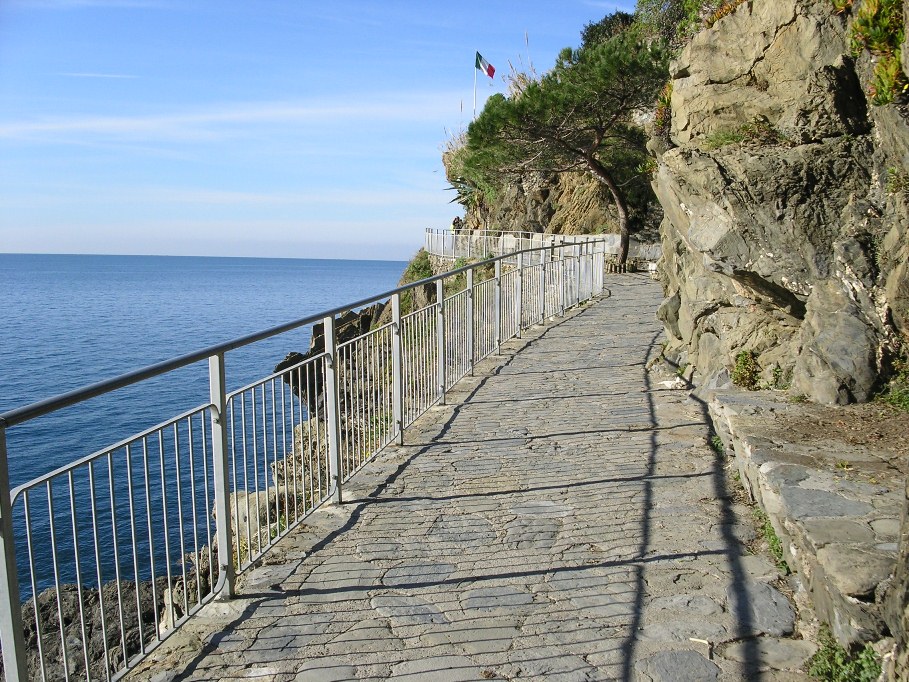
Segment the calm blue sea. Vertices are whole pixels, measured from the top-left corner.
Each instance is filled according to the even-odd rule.
[[[368,297],[394,288],[403,271],[405,262],[288,259],[0,254],[0,293],[3,297],[0,324],[0,412],[45,398],[201,348]],[[7,430],[11,483],[15,486],[203,403],[208,399],[207,363],[201,363]],[[308,327],[226,354],[228,391],[267,375],[288,351],[307,351],[310,336]]]

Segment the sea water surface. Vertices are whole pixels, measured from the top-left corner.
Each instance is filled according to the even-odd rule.
[[[0,291],[3,311],[0,323],[0,413],[142,367],[394,289],[405,266],[405,262],[295,259],[0,254]],[[11,484],[19,485],[208,401],[208,367],[202,362],[8,429],[7,438]],[[225,362],[228,392],[269,374],[287,352],[308,350],[309,327],[227,353]]]

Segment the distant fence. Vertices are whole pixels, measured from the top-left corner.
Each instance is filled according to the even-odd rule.
[[[440,257],[453,259],[462,258],[471,259],[498,256],[522,250],[543,248],[548,246],[582,244],[588,242],[596,243],[606,254],[617,255],[620,243],[619,234],[577,235],[560,235],[526,232],[503,232],[483,230],[454,233],[450,230],[426,229],[425,234],[425,250],[431,254]],[[662,251],[661,244],[640,242],[632,238],[629,242],[629,259],[654,262],[660,258]]]
[[[496,257],[325,312],[191,353],[0,415],[0,640],[6,679],[119,679],[216,596],[233,597],[235,578],[325,501],[341,502],[344,483],[391,442],[403,442],[405,429],[433,405],[444,404],[447,390],[505,342],[527,328],[602,293],[606,242],[598,237],[571,244],[539,246]],[[7,458],[7,452],[6,430],[39,417],[201,361],[209,363],[209,391],[193,409],[123,439],[10,491]],[[307,356],[238,390],[226,392],[225,357],[233,350],[315,323],[323,324],[324,338]],[[379,301],[387,307],[368,332],[342,339],[338,320]],[[23,605],[19,595],[32,595]]]

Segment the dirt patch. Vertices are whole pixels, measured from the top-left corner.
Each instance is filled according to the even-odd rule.
[[[810,404],[793,405],[791,410],[780,413],[775,436],[793,443],[841,443],[847,446],[843,449],[829,448],[829,458],[850,461],[849,453],[854,448],[865,448],[887,462],[894,472],[904,475],[909,474],[909,413],[883,403],[867,403],[838,407],[828,407]],[[856,469],[861,467],[861,462],[855,462]]]

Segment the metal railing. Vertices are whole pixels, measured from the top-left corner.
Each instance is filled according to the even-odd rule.
[[[327,500],[341,503],[344,484],[390,442],[403,442],[404,429],[435,404],[444,404],[446,391],[522,330],[603,292],[604,242],[589,239],[583,243],[535,248],[483,261],[341,307],[185,355],[0,415],[0,597],[0,640],[6,679],[119,679],[212,599],[233,597],[235,577]],[[24,422],[204,360],[209,362],[209,395],[195,408],[10,490],[6,431]],[[321,321],[325,341],[298,362],[228,394],[225,389],[225,356],[232,350]],[[389,301],[382,318],[367,332],[339,343],[338,317],[378,301]],[[428,297],[428,305],[416,308],[417,291]]]
[[[466,258],[485,258],[503,255],[523,250],[537,249],[558,245],[572,245],[594,242],[608,254],[615,255],[619,252],[620,239],[618,234],[581,235],[559,235],[517,231],[497,231],[487,230],[463,231],[455,233],[449,230],[426,229],[424,247],[427,252],[435,256],[451,259]],[[654,262],[660,258],[662,250],[660,244],[640,242],[633,238],[629,242],[629,259]]]

